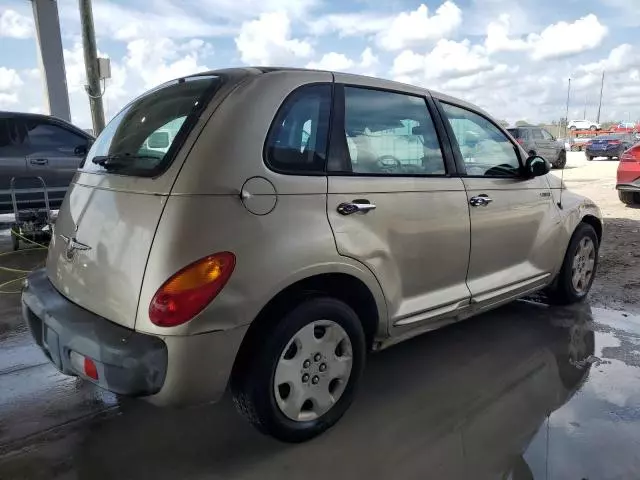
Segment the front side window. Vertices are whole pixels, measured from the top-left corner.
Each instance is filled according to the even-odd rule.
[[[542,128],[541,132],[544,139],[550,141],[554,140],[554,138],[547,130],[543,129]]]
[[[37,120],[26,120],[28,144],[35,150],[45,150],[64,151],[68,150],[73,152],[76,147],[87,144],[87,140],[81,136],[57,125],[39,119]]]
[[[331,100],[331,85],[325,84],[317,84],[302,87],[292,93],[286,100],[278,112],[270,129],[265,148],[265,160],[272,169],[286,173],[296,174],[323,173],[325,169]]]
[[[515,147],[497,126],[482,116],[469,110],[453,105],[442,103],[443,110],[456,138],[465,166],[467,175],[472,176],[511,177],[520,175],[520,163]]]
[[[204,75],[180,79],[166,83],[138,98],[123,108],[109,123],[93,144],[82,167],[83,171],[111,173],[130,176],[152,177],[162,172],[169,166],[198,117],[209,101],[222,84],[222,78],[218,76]]]
[[[352,173],[359,174],[399,175],[442,175],[446,173],[443,157],[435,128],[424,99],[419,97],[390,92],[351,87],[345,87],[345,131]]]

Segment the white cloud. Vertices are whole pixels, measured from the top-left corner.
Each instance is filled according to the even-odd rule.
[[[404,76],[419,73],[423,79],[452,78],[460,77],[492,69],[493,67],[483,48],[479,46],[472,46],[470,41],[466,39],[460,42],[442,39],[436,45],[431,52],[424,55],[418,54],[410,50],[403,51],[396,57],[393,64],[392,73],[397,76]]]
[[[369,35],[378,33],[386,29],[395,17],[379,13],[365,12],[360,13],[329,14],[310,21],[308,25],[310,32],[314,35],[323,35],[338,31],[339,37],[347,37]]]
[[[34,33],[33,20],[29,17],[25,16],[11,9],[7,9],[0,13],[0,37],[7,37],[19,39],[23,39],[30,38]]]
[[[17,71],[13,69],[9,69],[5,67],[0,67],[0,91],[11,90],[21,86],[23,82],[19,75]]]
[[[623,44],[616,47],[612,50],[607,58],[599,61],[586,64],[578,67],[578,71],[590,73],[606,71],[610,73],[624,71],[632,67],[640,67],[640,54],[635,47],[629,44]]]
[[[531,57],[535,60],[540,60],[560,57],[593,49],[599,46],[608,32],[607,27],[601,24],[595,15],[590,14],[577,20],[573,23],[561,22],[548,26],[539,34],[530,34],[527,38],[527,42],[532,46]]]
[[[242,61],[247,64],[268,65],[284,64],[291,65],[297,62],[297,60],[310,57],[314,51],[312,45],[306,40],[291,38],[291,22],[287,14],[283,12],[261,14],[258,19],[243,23],[239,33],[235,40],[237,48],[240,53]]]
[[[389,26],[380,32],[377,40],[380,47],[390,51],[398,50],[422,44],[426,41],[441,39],[455,31],[462,22],[462,11],[456,4],[448,0],[437,9],[433,15],[429,15],[428,7],[422,3],[415,11],[399,13],[392,21]]]
[[[18,95],[15,93],[1,93],[0,91],[0,108],[9,108],[10,106],[17,105],[18,103]]]
[[[528,51],[530,56],[534,60],[543,60],[563,57],[594,49],[600,45],[608,32],[607,27],[602,24],[595,15],[591,14],[581,18],[572,23],[562,21],[548,26],[539,33],[531,33],[525,37],[510,37],[511,18],[506,14],[502,14],[496,21],[490,22],[487,28],[487,34],[484,45],[488,52],[493,54],[504,51]]]
[[[343,71],[370,75],[374,74],[375,68],[379,63],[379,59],[368,46],[361,54],[359,63],[355,61],[343,54],[334,52],[323,55],[319,61],[313,61],[308,63],[306,68],[334,71]]]

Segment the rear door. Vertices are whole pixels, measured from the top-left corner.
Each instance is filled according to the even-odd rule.
[[[28,174],[41,177],[45,182],[50,199],[54,207],[59,206],[73,177],[86,153],[88,148],[88,138],[54,121],[45,118],[31,117],[26,120],[27,132],[28,152],[26,163]]]
[[[359,260],[375,274],[385,294],[391,322],[396,328],[446,315],[468,303],[469,291],[465,284],[469,250],[469,211],[463,184],[445,159],[442,138],[445,131],[437,132],[426,98],[418,91],[414,94],[365,87],[352,77],[336,75],[335,101],[329,161],[328,194],[328,216],[340,254]]]
[[[552,163],[556,161],[560,148],[560,147],[556,139],[546,129],[540,128],[545,146],[546,156],[543,155],[543,157]]]
[[[486,306],[514,297],[546,283],[558,262],[558,245],[560,220],[545,176],[527,179],[522,176],[520,151],[491,119],[470,107],[441,102],[442,114],[451,136],[457,144],[454,150],[460,170],[466,171],[463,179],[470,207],[471,231],[471,251],[467,281],[474,303]]]
[[[0,117],[0,213],[7,213],[13,211],[12,203],[10,193],[10,182],[13,177],[23,177],[26,173],[26,165],[25,161],[26,153],[26,148],[24,144],[25,135],[25,131],[21,124],[12,116]],[[15,187],[19,187],[23,184],[19,183]]]

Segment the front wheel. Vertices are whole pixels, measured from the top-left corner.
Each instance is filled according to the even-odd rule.
[[[592,161],[595,157],[588,155],[586,157],[587,161]]]
[[[572,131],[575,131],[576,130],[576,126],[571,126],[569,129]]]
[[[319,435],[337,422],[350,406],[365,363],[365,338],[361,323],[355,312],[347,304],[335,299],[323,297],[306,300],[294,308],[272,327],[266,336],[259,338],[253,345],[244,369],[233,378],[231,386],[236,407],[258,430],[286,442],[302,442]]]
[[[590,128],[591,131],[596,131],[597,129],[598,128],[594,125],[591,125]]]
[[[552,303],[565,305],[582,301],[587,295],[593,283],[597,269],[599,244],[597,234],[591,225],[584,223],[580,223],[574,232],[565,255],[561,269],[552,287],[547,290],[547,294]]]
[[[555,168],[562,169],[565,167],[566,163],[566,152],[567,151],[563,150],[559,153],[557,160],[553,165]]]

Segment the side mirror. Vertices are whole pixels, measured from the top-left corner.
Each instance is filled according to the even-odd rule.
[[[85,156],[88,152],[88,146],[86,145],[78,145],[80,146],[76,146],[74,150],[74,154],[78,156]]]
[[[550,165],[544,158],[534,155],[527,158],[525,165],[525,171],[528,177],[531,178],[545,175],[549,173],[551,169]]]

